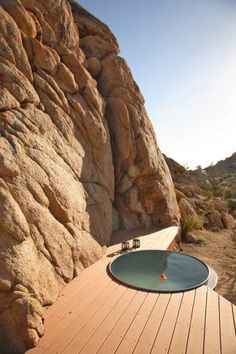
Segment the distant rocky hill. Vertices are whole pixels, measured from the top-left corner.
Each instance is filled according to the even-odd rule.
[[[166,161],[170,170],[176,190],[176,194],[180,209],[183,231],[185,231],[185,227],[190,224],[191,228],[199,228],[203,227],[216,231],[225,228],[232,228],[235,224],[234,218],[236,215],[236,207],[235,203],[236,193],[236,152],[230,157],[218,162],[216,165],[203,169],[199,168],[195,170],[188,170],[172,159],[165,156]]]
[[[218,162],[214,165],[208,167],[203,170],[207,175],[212,187],[213,192],[217,195],[223,197],[227,199],[236,199],[236,153],[233,153],[232,155],[224,160]]]
[[[178,188],[183,189],[191,197],[191,193],[208,194],[214,196],[223,198],[228,199],[235,196],[236,186],[236,153],[233,153],[232,155],[224,160],[220,161],[215,164],[203,169],[200,167],[194,170],[189,170],[184,167],[172,159],[164,155],[172,176],[173,180]]]
[[[205,168],[205,172],[206,171],[208,175],[218,177],[227,175],[236,174],[236,152],[229,157],[216,163],[215,165]]]

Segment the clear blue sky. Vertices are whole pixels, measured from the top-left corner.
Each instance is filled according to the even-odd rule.
[[[150,0],[146,1],[136,0],[80,0],[80,4],[108,25],[118,39],[121,51],[120,55],[126,59],[146,101],[146,108],[156,132],[158,144],[162,152],[179,162],[193,168],[197,165],[207,166],[212,162],[216,162],[229,156],[236,151],[236,0]]]

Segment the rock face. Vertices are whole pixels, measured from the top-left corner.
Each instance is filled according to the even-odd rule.
[[[119,49],[115,38],[108,28],[78,5],[64,0],[0,0],[0,221],[0,353],[23,353],[26,349],[36,345],[44,330],[42,316],[44,306],[52,304],[63,287],[84,268],[102,256],[105,246],[109,244],[114,229],[156,225],[167,226],[179,223],[179,212],[171,177],[161,153],[157,147],[153,130],[144,107],[144,100],[125,61],[118,56]]]

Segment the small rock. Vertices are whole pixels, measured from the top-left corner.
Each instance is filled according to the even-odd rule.
[[[222,220],[224,225],[226,229],[229,229],[234,228],[234,227],[236,223],[232,215],[231,215],[227,212],[223,212],[221,213],[222,217]]]
[[[91,76],[95,78],[100,74],[101,70],[101,64],[100,60],[95,57],[89,57],[91,58],[87,59],[87,69],[91,75]]]
[[[199,234],[193,231],[194,232],[189,232],[185,237],[184,241],[188,243],[192,243],[197,244],[204,242],[204,238],[202,234]]]

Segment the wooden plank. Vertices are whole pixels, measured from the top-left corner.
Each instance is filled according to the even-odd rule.
[[[232,308],[232,304],[221,296],[219,296],[220,318],[220,328],[221,342],[222,354],[235,354],[236,352],[236,340],[234,322]]]
[[[105,342],[103,342],[102,346],[98,346],[98,342],[95,342],[97,346],[93,346],[94,352],[102,354],[113,353],[115,352],[123,337],[126,333],[137,314],[148,294],[145,292],[138,292],[130,303],[121,317],[116,324],[111,330],[109,334],[106,338]]]
[[[77,293],[76,293],[61,306],[60,307],[53,315],[45,319],[45,331],[50,331],[50,330],[59,320],[64,319],[68,316],[71,317],[75,309],[75,304],[78,304],[80,308],[81,306],[80,304],[88,303],[87,302],[92,296],[92,300],[93,300],[93,296],[99,292],[100,291],[102,291],[102,284],[106,285],[108,280],[110,281],[112,280],[103,274],[100,274],[92,281],[83,288]]]
[[[81,291],[86,288],[88,284],[94,281],[101,273],[105,274],[106,270],[106,266],[109,260],[104,258],[82,271],[80,275],[72,280],[69,284],[67,284],[60,294],[53,306],[49,307],[45,313],[43,318],[47,319],[57,313],[59,309],[65,305],[70,303],[71,299],[75,296]]]
[[[158,332],[152,349],[152,353],[156,353],[158,354],[163,353],[167,353],[171,340],[173,332],[178,315],[179,310],[183,296],[183,293],[179,293],[175,294],[172,294],[171,298],[169,303],[160,328]]]
[[[80,295],[76,300],[76,297],[72,303],[71,303],[69,308],[67,307],[60,308],[60,317],[54,316],[54,318],[51,318],[51,325],[48,329],[47,320],[45,323],[45,327],[47,330],[45,334],[40,341],[37,347],[42,349],[40,350],[45,350],[58,336],[62,334],[65,329],[74,319],[78,317],[85,307],[87,306],[103,291],[104,287],[108,286],[112,279],[105,277],[97,278],[98,282],[95,287],[88,286]]]
[[[153,293],[149,293],[146,298],[130,327],[122,340],[122,341],[116,351],[116,354],[126,354],[132,353],[146,324],[152,311],[159,296],[159,294]],[[103,348],[102,346],[101,349]]]
[[[220,340],[219,317],[219,305],[218,294],[209,288],[208,287],[206,315],[205,330],[204,354],[220,354],[221,350],[220,351],[221,345]]]
[[[95,334],[99,327],[102,329],[104,328],[104,322],[107,327],[107,321],[112,327],[115,324],[136,293],[136,290],[128,289],[120,285],[118,294],[107,301],[86,324],[73,340],[63,349],[62,353],[65,354],[77,353],[81,351],[91,337]]]
[[[107,287],[86,307],[79,314],[69,325],[63,332],[61,336],[60,334],[47,348],[45,352],[48,353],[58,353],[78,334],[82,328],[95,314],[106,302],[112,296],[116,297],[117,293],[121,294],[118,288],[121,286],[114,282],[110,282],[108,287]]]
[[[187,342],[190,324],[192,313],[193,306],[195,294],[195,291],[189,291],[184,293],[182,302],[178,317],[175,328],[170,347],[169,352],[169,354],[181,354],[185,353]]]
[[[171,294],[160,294],[153,309],[141,335],[137,344],[134,350],[134,353],[138,354],[142,354],[151,352],[151,349],[157,333],[161,324],[163,318],[167,307],[169,302],[171,298]]]
[[[196,288],[196,292],[194,304],[192,317],[189,334],[187,346],[186,354],[190,354],[203,353],[204,338],[205,324],[206,302],[207,294],[207,287],[203,286],[197,289]]]
[[[136,306],[140,307],[140,297],[143,302],[143,297],[147,294],[135,291],[131,292],[132,298],[126,295],[124,299],[124,304],[121,306],[116,306],[111,313],[100,326],[99,326],[94,334],[86,344],[80,353],[86,354],[90,353],[92,354],[98,350],[105,340],[113,328],[117,323],[129,309],[131,307],[132,310],[137,311]],[[134,304],[134,309],[132,305],[132,304]],[[126,294],[128,294],[128,290],[127,292]]]

